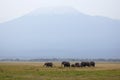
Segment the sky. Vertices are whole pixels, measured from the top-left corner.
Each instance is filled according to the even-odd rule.
[[[48,7],[54,7],[58,6],[60,7],[69,6],[76,9],[77,10],[82,13],[94,16],[102,16],[114,19],[119,19],[120,21],[120,0],[0,0],[0,23],[1,23],[15,19],[31,12],[32,11],[33,11],[39,8]]]

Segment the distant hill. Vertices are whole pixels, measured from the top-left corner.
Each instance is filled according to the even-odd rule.
[[[0,25],[0,57],[36,57],[34,58],[43,57],[55,57],[59,58],[60,57],[67,58],[71,57],[72,58],[92,58],[96,57],[101,58],[120,58],[120,21],[118,20],[113,20],[108,18],[97,16],[89,16],[81,13],[76,10],[69,8],[61,8],[57,9],[49,9],[37,10],[29,14],[14,20],[1,24]]]

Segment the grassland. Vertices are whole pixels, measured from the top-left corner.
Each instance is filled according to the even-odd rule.
[[[0,80],[120,80],[120,63],[97,63],[95,68],[91,68],[85,67],[87,68],[65,68],[61,67],[60,63],[56,62],[53,63],[55,64],[53,68],[49,68],[43,67],[43,66],[44,63],[40,62],[42,63],[36,62],[0,62]]]

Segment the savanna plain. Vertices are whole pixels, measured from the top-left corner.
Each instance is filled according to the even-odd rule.
[[[51,68],[43,67],[44,63],[45,62],[0,62],[0,80],[120,80],[120,63],[118,62],[98,62],[96,63],[96,67],[94,67],[76,68],[72,67],[68,68],[61,67],[61,63],[59,62],[53,62],[54,66]],[[72,63],[74,63],[73,61]]]

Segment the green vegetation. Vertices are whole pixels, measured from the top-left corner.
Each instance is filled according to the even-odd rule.
[[[7,63],[9,62],[3,63],[1,61],[0,66],[0,80],[102,80],[100,79],[105,80],[120,80],[120,64],[118,63],[97,63],[95,68],[87,68],[89,67],[83,68],[64,68],[59,65],[59,63],[53,63],[56,64],[53,68],[48,68],[41,66],[44,64],[42,63],[24,63],[20,62],[16,63],[17,62],[13,63],[11,62]]]

